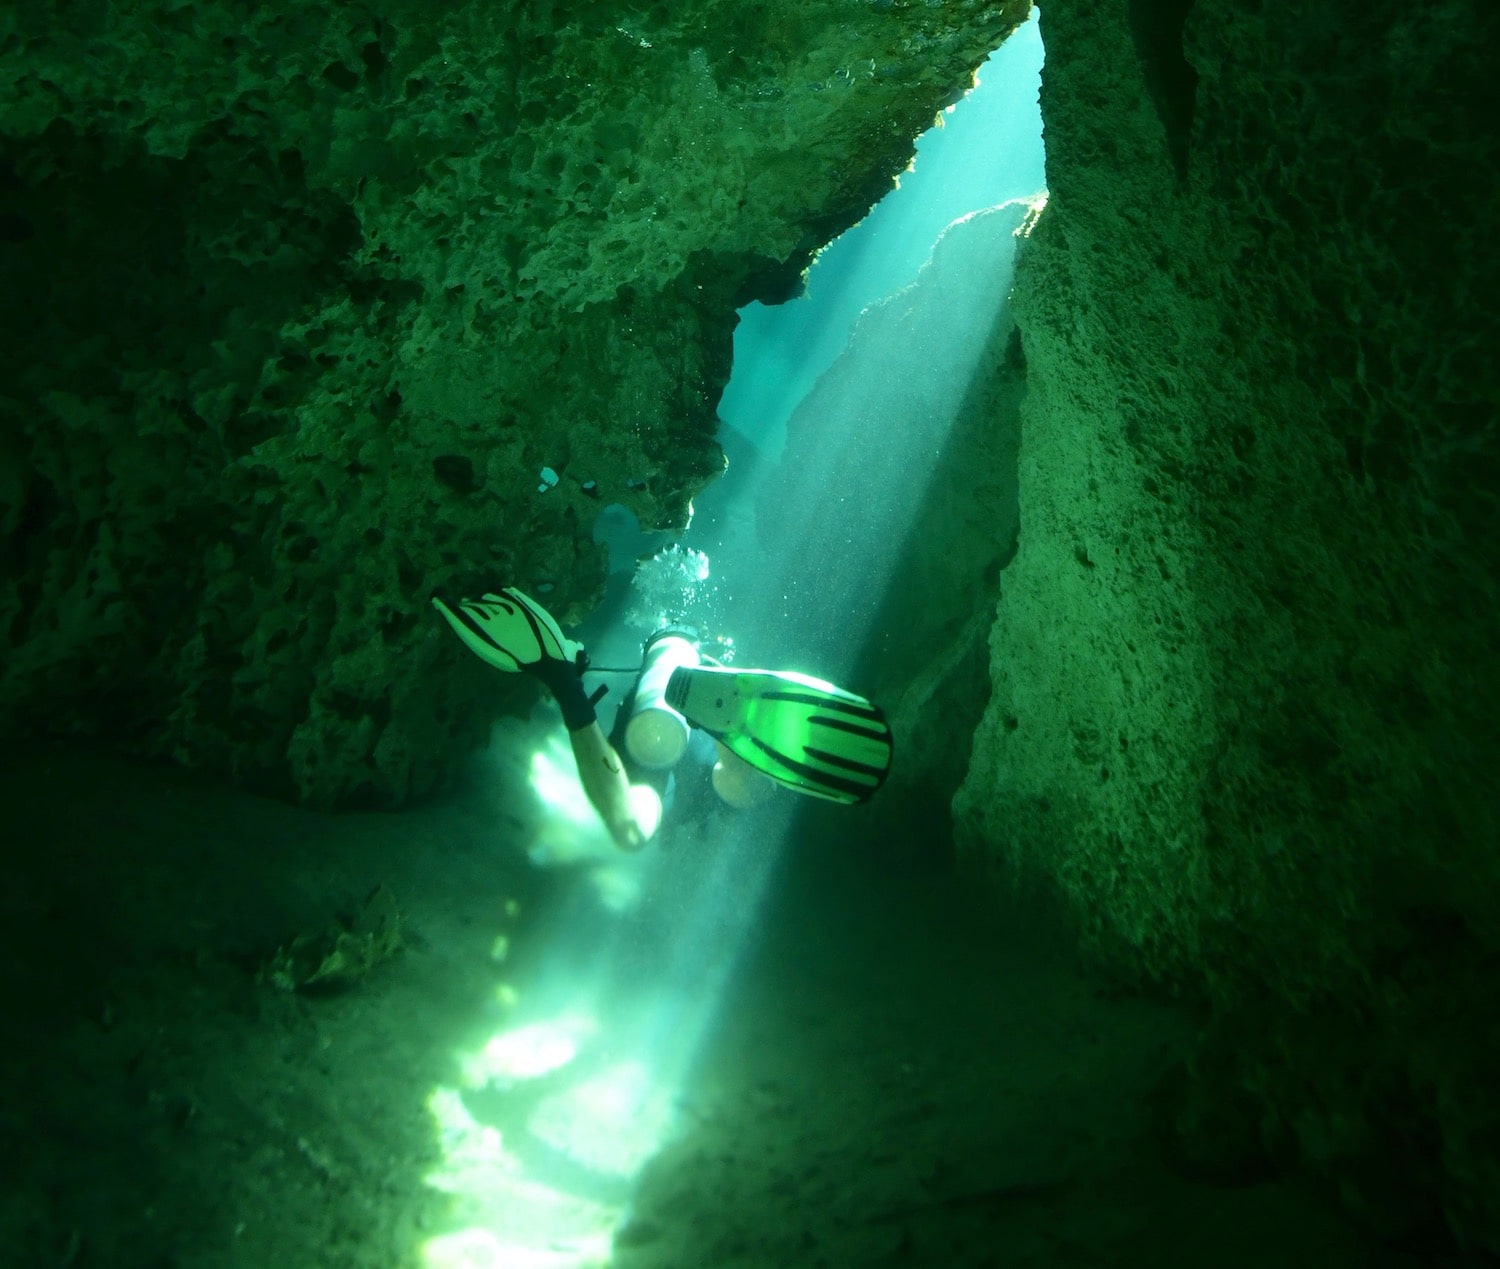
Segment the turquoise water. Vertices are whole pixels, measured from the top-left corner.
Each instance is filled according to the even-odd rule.
[[[976,86],[917,141],[914,165],[864,219],[824,249],[809,272],[804,296],[775,308],[754,303],[741,310],[732,376],[718,408],[730,470],[695,498],[695,521],[685,533],[642,533],[621,507],[604,511],[594,533],[611,548],[611,598],[582,633],[600,664],[633,664],[644,630],[622,628],[620,618],[636,603],[626,591],[636,559],[677,541],[708,554],[712,577],[675,616],[711,630],[726,624],[747,655],[764,659],[793,652],[818,614],[799,625],[784,612],[785,598],[796,589],[803,552],[773,538],[820,531],[780,508],[789,499],[807,508],[854,495],[883,514],[878,524],[847,522],[837,563],[826,541],[821,543],[817,577],[837,576],[849,588],[875,596],[888,585],[888,576],[867,577],[872,568],[886,569],[924,490],[908,478],[941,448],[953,403],[932,409],[932,394],[949,397],[968,360],[955,349],[992,318],[982,285],[946,288],[955,305],[945,313],[940,296],[908,297],[924,311],[920,337],[902,341],[889,314],[876,366],[867,371],[846,361],[859,316],[912,285],[945,228],[979,210],[1036,194],[1046,183],[1039,93],[1043,51],[1040,23],[1034,16],[978,69]],[[908,420],[900,444],[861,445],[859,417],[882,404]],[[827,438],[816,458],[805,447],[785,457],[788,420],[800,409],[819,417],[804,430],[821,429]],[[968,267],[1008,279],[989,247],[971,246]],[[844,624],[839,658],[827,645],[818,654],[838,661],[862,637]],[[815,403],[812,389],[839,362],[845,386],[827,382]],[[799,668],[831,675],[834,664]],[[860,351],[866,367],[873,357],[868,345]]]
[[[731,447],[742,436],[767,457],[777,457],[785,441],[785,421],[844,346],[861,311],[912,282],[946,225],[968,213],[1038,192],[1045,184],[1042,124],[1038,97],[1044,53],[1039,18],[1034,16],[980,67],[977,87],[941,117],[942,123],[919,138],[914,168],[901,176],[899,185],[858,224],[828,246],[809,273],[804,297],[774,308],[754,303],[743,309],[735,340],[734,372],[718,409]]]

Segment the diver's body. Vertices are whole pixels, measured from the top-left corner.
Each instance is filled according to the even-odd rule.
[[[489,664],[506,672],[531,672],[547,686],[562,710],[584,791],[620,850],[641,850],[660,824],[663,791],[672,768],[687,749],[690,726],[700,728],[718,740],[719,756],[712,782],[722,798],[734,805],[749,805],[765,777],[804,793],[846,803],[866,801],[883,782],[891,759],[891,734],[881,711],[863,698],[808,676],[785,671],[739,670],[701,664],[694,632],[675,627],[663,628],[646,641],[643,666],[609,737],[604,733],[581,679],[589,664],[582,645],[567,639],[546,609],[515,588],[450,603],[435,595],[432,603],[468,647]]]

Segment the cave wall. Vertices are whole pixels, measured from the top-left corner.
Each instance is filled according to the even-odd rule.
[[[1185,1165],[1231,1181],[1301,1161],[1325,1172],[1351,1207],[1387,1237],[1500,1250],[1500,1106],[1490,1073],[1500,1068],[1500,842],[1496,554],[1500,533],[1496,295],[1500,250],[1491,230],[1500,177],[1489,84],[1500,43],[1496,12],[1473,1],[1430,8],[1340,0],[1296,17],[1244,0],[1112,0],[1044,8],[1044,99],[1050,205],[1022,254],[1014,303],[1024,351],[1019,552],[1004,572],[990,642],[992,695],[955,808],[962,860],[977,873],[1044,880],[1066,897],[1094,946],[1136,975],[1210,1004],[1212,1018],[1190,1075],[1165,1112]]]
[[[359,797],[392,803],[437,785],[506,687],[445,638],[424,607],[432,589],[516,581],[574,617],[599,596],[604,566],[587,528],[598,507],[620,501],[651,526],[681,524],[691,492],[721,466],[713,435],[736,304],[788,295],[810,252],[860,216],[910,156],[912,139],[1025,11],[1025,4],[688,0],[675,5],[375,3],[245,11],[228,3],[63,6],[25,0],[0,15],[0,718],[11,730],[98,735],[326,805]],[[1212,1003],[1214,1019],[1175,1118],[1185,1153],[1228,1176],[1300,1157],[1337,1177],[1349,1202],[1396,1237],[1440,1222],[1470,1246],[1500,1248],[1495,1106],[1484,1080],[1499,1064],[1495,638],[1497,250],[1487,232],[1500,178],[1487,92],[1500,19],[1474,0],[1427,8],[1337,0],[1294,22],[1251,0],[1060,0],[1043,16],[1050,207],[1026,248],[1014,302],[1022,339],[972,397],[1012,403],[1023,364],[1019,553],[1003,572],[990,643],[991,696],[954,809],[971,869],[1048,879],[1115,962]],[[967,624],[953,627],[953,681],[970,681]],[[940,692],[917,683],[911,731]],[[975,556],[1005,556],[1007,529]]]
[[[678,4],[410,2],[255,7],[223,2],[68,5],[29,0],[0,9],[0,403],[0,718],[13,731],[95,735],[319,804],[398,801],[433,788],[478,739],[506,683],[466,659],[425,608],[431,591],[517,584],[537,592],[567,621],[601,595],[605,563],[589,532],[600,507],[620,502],[651,527],[682,525],[693,492],[722,469],[714,407],[728,374],[735,306],[790,294],[812,252],[861,216],[909,160],[913,140],[1029,8],[1024,0],[927,5],[789,0],[689,0]]]

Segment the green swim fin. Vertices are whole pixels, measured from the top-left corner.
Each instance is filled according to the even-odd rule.
[[[557,661],[573,665],[581,648],[580,644],[565,638],[555,619],[538,603],[516,588],[505,588],[499,594],[487,593],[477,600],[465,599],[451,603],[436,594],[431,601],[463,642],[484,661],[498,669],[510,672],[536,667],[543,661]]]
[[[673,673],[666,690],[666,703],[717,739],[749,765],[777,781],[800,792],[847,804],[866,802],[884,782],[892,759],[892,734],[882,711],[864,698],[817,679],[791,671],[741,670],[718,667],[681,667]]]

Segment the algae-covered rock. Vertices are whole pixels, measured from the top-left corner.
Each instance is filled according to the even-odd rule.
[[[694,0],[670,6],[374,3],[246,8],[228,3],[69,6],[26,0],[0,10],[0,251],[8,301],[0,313],[0,451],[21,474],[1,478],[0,707],[13,726],[102,734],[318,804],[398,801],[436,786],[512,686],[467,666],[425,606],[431,591],[513,583],[543,594],[563,621],[580,618],[601,596],[605,563],[590,531],[600,507],[620,502],[650,528],[684,525],[693,493],[722,469],[714,407],[727,378],[736,305],[791,294],[812,252],[863,215],[910,158],[913,140],[1027,10],[1024,0],[883,5],[782,0]]]
[[[1338,0],[1302,24],[1232,1],[1112,3],[1047,9],[1043,93],[1050,203],[1019,264],[1015,308],[1025,356],[1018,553],[1003,575],[990,642],[992,696],[956,806],[965,860],[976,872],[1043,879],[1066,896],[1094,944],[1140,975],[1212,1004],[1215,1020],[1177,1119],[1203,1172],[1253,1171],[1258,1149],[1287,1152],[1321,1173],[1385,1236],[1425,1236],[1439,1211],[1451,1236],[1476,1249],[1500,1250],[1493,1071],[1500,1068],[1500,995],[1481,987],[1500,953],[1500,730],[1497,449],[1500,255],[1491,227],[1500,179],[1500,141],[1490,112],[1500,13],[1476,2],[1419,12],[1404,4]]]
[[[257,980],[285,991],[335,992],[354,987],[381,964],[400,952],[404,945],[401,915],[391,891],[382,886],[371,893],[353,919],[338,919],[321,931],[299,934],[279,950],[261,967]]]

